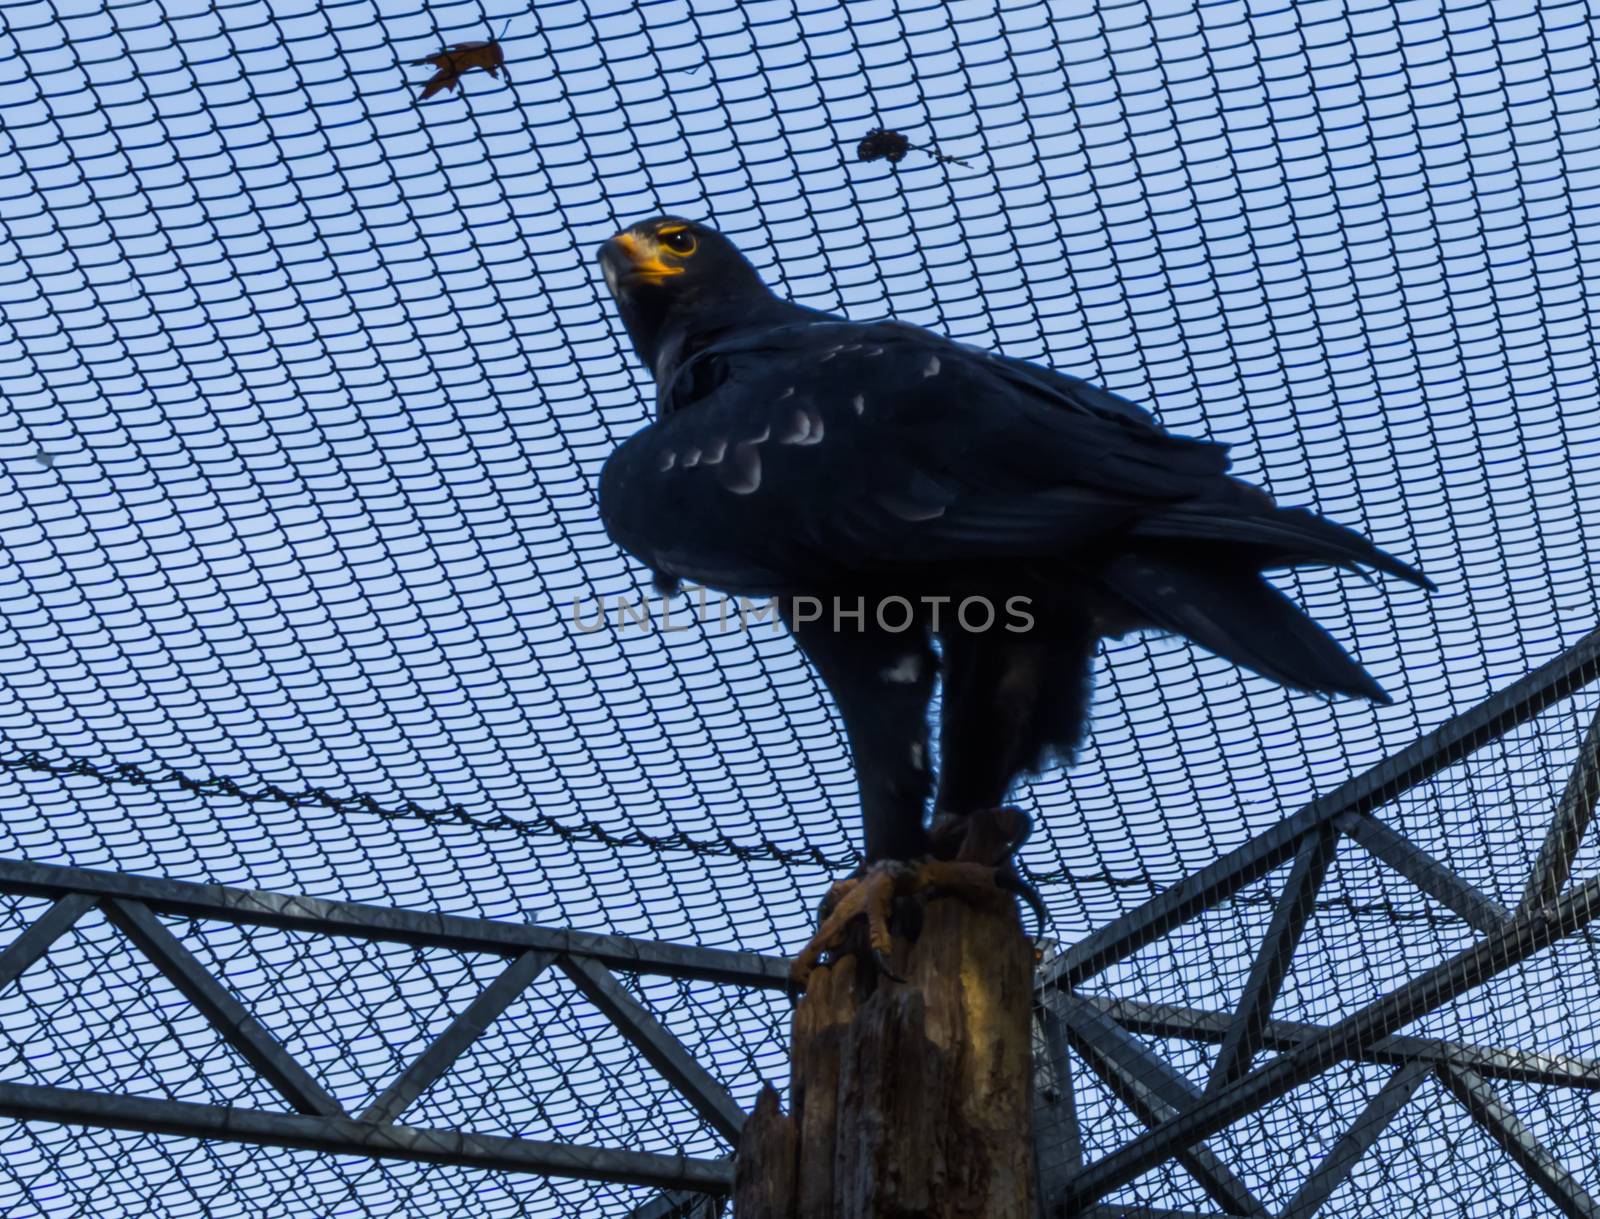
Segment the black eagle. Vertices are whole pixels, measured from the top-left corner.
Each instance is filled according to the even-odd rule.
[[[943,822],[997,807],[1020,775],[1072,757],[1086,727],[1091,659],[1101,637],[1150,628],[1175,633],[1287,687],[1388,701],[1384,691],[1326,632],[1263,578],[1263,572],[1306,565],[1370,568],[1431,588],[1424,576],[1352,532],[1230,476],[1226,446],[1169,434],[1143,409],[1099,387],[1048,368],[968,347],[903,322],[853,322],[778,298],[725,236],[692,220],[660,216],[633,225],[600,247],[600,263],[633,344],[658,386],[658,418],[616,449],[601,474],[600,512],[611,537],[670,586],[682,580],[748,597],[782,597],[799,643],[838,703],[859,776],[867,861],[914,859],[929,852],[928,799]],[[937,792],[929,769],[929,709],[937,678],[944,683]]]

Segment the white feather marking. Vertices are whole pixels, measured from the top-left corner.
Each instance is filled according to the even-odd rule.
[[[925,769],[925,751],[923,745],[919,742],[913,742],[910,746],[909,757],[912,768],[919,771]]]
[[[806,410],[795,410],[790,417],[787,427],[776,436],[777,443],[785,445],[804,445],[812,430]]]
[[[682,454],[681,463],[682,468],[687,469],[692,468],[699,464],[701,457],[701,451],[696,448],[690,448]]]
[[[914,653],[909,653],[899,659],[896,664],[880,671],[880,676],[883,681],[899,684],[908,684],[916,682],[921,675],[922,663],[920,657]]]
[[[727,441],[720,438],[711,443],[702,455],[701,464],[708,466],[718,465],[723,459],[727,448]]]
[[[929,359],[922,369],[922,376],[926,378],[936,375],[939,371],[941,366],[940,361],[937,355],[930,355]]]
[[[675,451],[669,450],[664,453],[659,462],[659,470],[663,472],[670,471],[676,463],[677,455]]]
[[[852,400],[851,405],[858,417],[864,413],[865,405],[864,396],[860,394],[856,394]]]
[[[760,457],[755,442],[747,441],[736,445],[729,460],[720,472],[721,481],[726,488],[735,494],[742,495],[752,494],[760,487],[762,471]]]

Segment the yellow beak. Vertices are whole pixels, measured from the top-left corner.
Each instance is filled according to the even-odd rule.
[[[613,239],[631,264],[630,268],[633,274],[650,282],[657,282],[674,275],[682,274],[685,269],[681,266],[670,265],[662,259],[659,246],[652,240],[629,232],[621,232]]]

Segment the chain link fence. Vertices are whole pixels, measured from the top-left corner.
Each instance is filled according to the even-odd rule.
[[[895,316],[1094,379],[1152,408],[1173,430],[1230,441],[1241,475],[1369,534],[1439,582],[1433,596],[1318,571],[1282,580],[1396,696],[1388,709],[1293,696],[1172,639],[1114,641],[1099,659],[1094,730],[1080,765],[1019,793],[1039,826],[1022,861],[1050,905],[1049,939],[1068,949],[1574,643],[1595,623],[1600,419],[1595,353],[1600,96],[1591,5],[1301,3],[903,4],[252,2],[207,5],[0,0],[0,857],[777,955],[803,942],[826,884],[855,861],[853,778],[841,731],[815,679],[780,631],[645,627],[594,608],[644,591],[594,516],[599,464],[651,411],[591,252],[622,224],[661,210],[706,218],[732,236],[780,292],[857,317]],[[0,1209],[15,1215],[627,1215],[659,1197],[650,1187],[17,1122],[0,1128]],[[341,1104],[359,1110],[496,972],[486,957],[161,916]],[[93,912],[0,995],[0,1082],[110,1090],[215,1105],[272,1105],[255,1078],[102,912]],[[429,1126],[713,1158],[728,1146],[581,994],[543,976],[406,1116]],[[1479,893],[1515,911],[1595,707],[1581,690],[1373,813]],[[1271,1018],[1318,1024],[1344,1016],[1471,942],[1473,925],[1340,832]],[[1323,1213],[1543,1214],[1554,1204],[1472,1115],[1461,1076],[1429,1070]],[[1074,990],[1082,998],[1226,1011],[1240,1000],[1294,864],[1292,859]],[[1594,1055],[1595,949],[1581,931],[1405,1031],[1512,1051]],[[1256,1109],[1207,1144],[1267,1214],[1292,1204],[1312,1166],[1401,1067],[1355,1059]],[[784,1081],[785,1000],[763,990],[621,975],[746,1108],[762,1080]],[[1493,1078],[1499,1100],[1592,1192],[1590,1091]],[[1086,1159],[1110,1155],[1148,1131],[1073,1048],[1063,1031]],[[1123,1014],[1121,1028],[1206,1094],[1221,1045]],[[1217,1210],[1188,1165],[1165,1161],[1105,1196],[1166,1209]],[[443,45],[495,38],[506,68],[418,102]],[[41,898],[8,897],[0,944],[41,916]]]

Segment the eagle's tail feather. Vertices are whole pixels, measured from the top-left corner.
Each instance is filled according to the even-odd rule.
[[[1238,548],[1249,547],[1255,551],[1262,569],[1327,563],[1353,569],[1370,567],[1432,591],[1435,586],[1422,572],[1384,552],[1358,533],[1320,517],[1307,510],[1246,501],[1230,511],[1211,503],[1198,508],[1182,506],[1148,517],[1132,530],[1135,536],[1173,542],[1224,543]]]
[[[1392,701],[1385,691],[1326,631],[1288,598],[1268,584],[1257,570],[1235,564],[1192,563],[1171,558],[1130,555],[1114,561],[1106,572],[1110,588],[1150,625],[1182,635],[1225,658],[1281,684],[1317,693],[1363,697],[1386,704]]]

